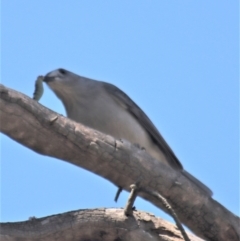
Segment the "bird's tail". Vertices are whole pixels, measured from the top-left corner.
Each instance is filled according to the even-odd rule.
[[[188,178],[190,180],[194,182],[203,192],[209,196],[212,196],[213,194],[213,193],[209,188],[196,178],[186,171],[184,169],[183,172],[184,176]]]

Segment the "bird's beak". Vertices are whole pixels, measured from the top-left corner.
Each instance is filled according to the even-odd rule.
[[[53,74],[53,72],[49,72],[51,73],[46,74],[43,79],[43,82],[47,83],[47,84],[54,81],[55,79],[56,81],[56,76],[57,78],[56,74]]]
[[[55,80],[55,77],[53,77],[46,75],[45,77],[44,75],[43,82],[48,83],[49,83]]]
[[[54,70],[54,71],[47,73],[44,77],[43,82],[48,83],[55,81],[58,77],[60,77],[59,75],[59,71],[58,70]]]

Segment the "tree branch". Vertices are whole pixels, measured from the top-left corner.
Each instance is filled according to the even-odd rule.
[[[110,241],[114,240],[139,241],[183,241],[180,231],[172,224],[149,213],[134,211],[133,216],[125,217],[123,209],[109,209],[101,208],[103,209],[83,210],[79,210],[41,218],[35,218],[24,222],[8,223],[2,223],[0,234],[1,241],[10,241],[25,240],[32,241],[39,240],[43,241],[56,240],[60,241],[87,240],[99,240]],[[202,240],[188,233],[192,241],[202,241]]]
[[[216,201],[211,198],[205,196],[198,187],[193,184],[180,173],[152,158],[144,151],[126,141],[117,140],[112,137],[91,129],[62,116],[44,107],[37,102],[20,93],[0,85],[0,89],[1,131],[16,141],[41,154],[51,156],[66,161],[93,172],[109,180],[117,186],[129,191],[129,185],[138,182],[141,187],[145,187],[158,192],[165,197],[174,209],[181,221],[199,236],[208,240],[225,241],[238,241],[240,236],[239,225],[239,218],[233,214]],[[144,198],[159,207],[163,209],[162,203],[149,194],[139,194]],[[52,140],[47,143],[46,140]]]

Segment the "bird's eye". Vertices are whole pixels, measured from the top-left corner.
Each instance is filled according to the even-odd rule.
[[[65,73],[66,75],[66,70],[60,68],[59,71],[60,73],[64,75]]]

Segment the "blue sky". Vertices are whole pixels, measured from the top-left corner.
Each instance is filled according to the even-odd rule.
[[[36,77],[60,67],[67,69],[80,75],[112,83],[122,89],[141,107],[155,124],[181,161],[185,169],[205,183],[214,193],[214,198],[235,214],[239,214],[239,96],[238,1],[212,0],[192,1],[188,0],[176,1],[104,1],[43,0],[37,1],[2,0],[1,11],[1,47],[1,83],[32,97]],[[1,134],[1,221],[16,221],[25,220],[32,216],[39,217],[79,209],[102,207],[121,207],[125,205],[127,193],[122,194],[117,205],[113,200],[117,188],[106,180],[87,171],[59,160],[39,155]],[[65,111],[62,104],[53,93],[45,85],[45,91],[40,103],[48,108],[65,115]],[[136,208],[168,219],[160,210],[144,200],[137,198]]]

